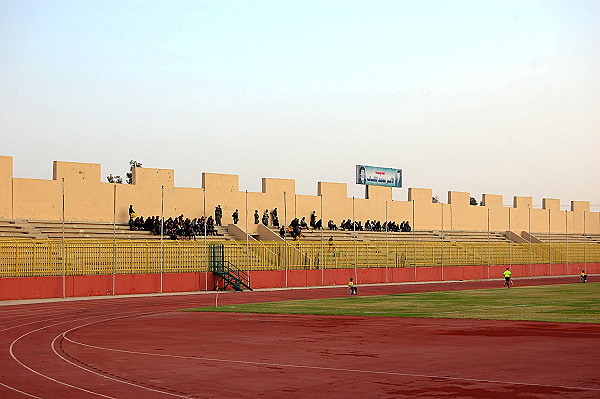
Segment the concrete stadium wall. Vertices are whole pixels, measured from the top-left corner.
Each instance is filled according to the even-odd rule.
[[[532,197],[514,197],[513,207],[504,207],[502,195],[483,194],[483,206],[473,206],[469,204],[470,193],[449,191],[447,204],[432,203],[432,189],[408,188],[408,201],[392,201],[392,188],[368,186],[366,198],[348,198],[346,183],[317,182],[317,196],[296,194],[295,181],[291,179],[262,178],[262,192],[248,192],[248,233],[258,235],[258,226],[252,222],[255,208],[262,215],[265,209],[278,208],[281,224],[295,217],[309,216],[314,209],[325,224],[331,219],[339,224],[343,219],[368,220],[386,220],[386,206],[388,219],[399,222],[407,219],[415,229],[446,230],[467,230],[486,231],[489,227],[491,231],[522,231],[564,233],[600,233],[600,212],[590,212],[590,201],[571,201],[571,211],[560,211],[560,200],[544,198],[542,209],[532,209]],[[174,170],[145,168],[135,168],[133,172],[133,184],[115,184],[102,182],[101,165],[96,164],[54,161],[52,180],[13,178],[13,157],[0,156],[0,219],[25,219],[62,220],[63,178],[65,220],[113,222],[113,205],[117,222],[127,222],[128,208],[132,203],[137,213],[143,216],[161,215],[161,198],[164,196],[164,215],[168,217],[183,214],[189,218],[203,215],[206,204],[206,215],[214,214],[214,209],[219,203],[223,209],[223,225],[232,223],[232,213],[238,208],[240,220],[237,226],[246,229],[246,193],[239,190],[239,176],[203,172],[201,188],[174,187]]]
[[[413,282],[501,279],[506,265],[484,266],[421,267],[413,268],[376,268],[270,271],[251,271],[251,286],[256,289],[263,288],[309,287],[345,285],[352,276],[358,284],[394,283]],[[64,297],[112,296],[114,283],[114,295],[187,292],[213,290],[216,281],[211,273],[174,273],[162,274],[114,275],[114,281],[112,275],[90,276],[67,276],[64,280]],[[9,300],[55,298],[63,298],[63,277],[51,277],[0,278],[0,300]],[[589,275],[600,273],[600,263],[572,264],[551,264],[511,265],[513,276],[516,280],[524,277],[573,275],[573,282],[578,281],[578,276],[583,267]]]

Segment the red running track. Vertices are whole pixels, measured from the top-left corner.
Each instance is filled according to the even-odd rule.
[[[178,312],[179,309],[214,304],[215,293],[190,295],[58,301],[0,306],[0,398],[280,398],[600,398],[600,325],[594,324],[367,317],[286,315],[262,315],[223,313]],[[346,287],[219,294],[219,305],[239,303],[346,296]],[[500,280],[449,283],[361,286],[360,295],[499,287]],[[520,285],[573,283],[573,277],[518,280]]]

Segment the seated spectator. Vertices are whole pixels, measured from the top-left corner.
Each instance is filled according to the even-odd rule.
[[[375,223],[374,230],[379,232],[382,231],[381,225],[380,221],[378,221]]]
[[[303,216],[300,222],[300,227],[303,229],[308,229],[308,226],[305,220],[305,216],[304,218]]]
[[[279,231],[279,234],[281,238],[285,240],[286,233],[286,229],[285,226],[282,226]]]
[[[316,223],[314,228],[317,229],[322,229],[322,219],[319,219]]]
[[[144,219],[144,218],[140,216],[141,217],[137,217],[134,222],[134,230],[139,231],[143,230],[144,224],[145,224]]]
[[[279,227],[279,220],[277,216],[276,215],[273,219],[273,226],[275,227]]]
[[[198,224],[198,226],[197,231],[200,233],[198,234],[204,236],[208,235],[205,217],[203,216],[199,219]]]
[[[296,226],[294,229],[294,240],[299,240],[302,235],[302,230],[300,226]]]
[[[337,227],[333,220],[329,220],[328,223],[328,229],[331,230],[337,230]]]

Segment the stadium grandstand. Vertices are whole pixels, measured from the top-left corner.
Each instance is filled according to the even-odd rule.
[[[518,276],[574,275],[585,269],[589,273],[597,273],[600,266],[600,212],[591,212],[589,201],[571,201],[571,210],[561,210],[560,200],[544,198],[541,209],[532,207],[532,197],[514,197],[513,206],[504,206],[501,195],[484,194],[481,205],[470,205],[470,193],[449,191],[447,203],[432,202],[432,189],[409,188],[407,201],[393,201],[391,187],[366,186],[365,198],[348,198],[346,183],[318,182],[316,196],[296,194],[295,180],[263,178],[261,192],[240,192],[238,175],[202,173],[202,188],[174,187],[174,170],[133,167],[131,184],[102,182],[101,165],[69,162],[54,162],[52,180],[14,178],[12,157],[0,156],[0,271],[1,299],[102,295],[228,289],[242,290],[255,288],[332,285],[344,284],[349,274],[361,283],[478,279],[497,278],[507,266]],[[293,220],[306,220],[295,227]]]

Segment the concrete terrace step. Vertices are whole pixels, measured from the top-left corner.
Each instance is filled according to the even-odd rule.
[[[13,225],[9,226],[4,226],[0,225],[0,232],[11,232],[17,230],[23,230],[21,226],[17,226]]]
[[[112,230],[113,228],[113,223],[99,224],[77,223],[69,223],[67,222],[64,224],[65,228],[86,229],[108,229]],[[30,222],[29,224],[37,228],[57,229],[61,229],[63,225],[62,223],[40,222]],[[118,230],[129,230],[129,224],[115,224],[114,228]]]
[[[28,232],[22,231],[10,232],[6,232],[0,231],[0,237],[6,237],[25,238],[34,238],[29,235]]]

